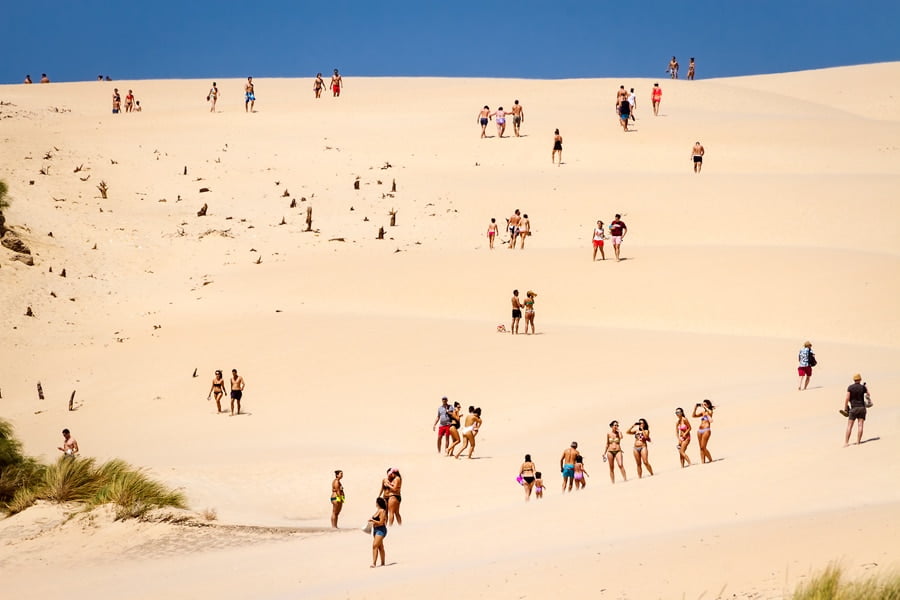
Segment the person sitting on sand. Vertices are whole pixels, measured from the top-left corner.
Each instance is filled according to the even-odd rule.
[[[332,78],[331,79],[331,85],[333,92],[333,97],[339,97],[343,86],[342,78],[338,71],[338,69],[334,69]]]
[[[519,478],[521,479],[524,489],[526,502],[530,500],[535,480],[535,467],[530,454],[525,454],[524,461],[520,467]]]
[[[642,418],[626,431],[627,434],[634,435],[635,439],[633,451],[636,462],[638,476],[642,479],[643,466],[645,466],[650,475],[653,476],[653,471],[648,459],[648,445],[650,441],[650,435],[649,426],[646,420]]]
[[[615,466],[617,464],[621,473],[623,481],[628,481],[624,467],[623,454],[621,446],[622,435],[619,429],[619,423],[615,420],[609,423],[610,431],[607,435],[605,454],[609,467],[609,471],[611,482],[615,484]]]
[[[531,327],[531,333],[535,334],[535,327],[534,323],[535,317],[535,312],[534,305],[537,294],[530,290],[526,294],[526,299],[524,303],[525,330],[525,334],[529,335],[529,324]]]
[[[715,408],[712,404],[710,400],[706,399],[701,403],[696,404],[692,414],[692,418],[701,418],[701,423],[697,430],[699,446],[700,446],[701,463],[712,463],[712,458],[710,453],[707,448],[708,441],[711,435],[712,414]]]
[[[29,73],[28,75],[26,75],[24,82],[24,84],[31,84],[33,83],[31,78]]]
[[[535,471],[534,491],[536,499],[541,499],[543,496],[544,487],[544,483],[542,479],[542,473],[538,471],[536,473]]]
[[[476,414],[476,410],[473,406],[469,406],[469,414],[466,415],[464,426],[460,431],[465,441],[464,444],[457,453],[455,458],[459,459],[464,451],[469,448],[468,458],[472,459],[475,446],[475,442],[476,430],[480,427],[481,421],[480,417]]]
[[[142,110],[142,108],[139,100],[136,100],[135,103],[134,112],[141,112]]]
[[[334,470],[335,478],[332,483],[331,503],[332,507],[331,524],[333,528],[338,529],[338,518],[345,501],[345,495],[341,480],[342,480],[343,474],[342,470]]]
[[[46,73],[43,73],[41,78],[39,82],[43,84],[50,83],[50,80]]]
[[[683,468],[692,464],[686,452],[691,440],[691,424],[685,416],[683,409],[679,407],[675,412],[677,418],[675,431],[681,466]]]
[[[214,396],[217,407],[217,413],[222,413],[221,404],[221,399],[224,394],[224,386],[225,384],[222,372],[221,370],[215,370],[207,400]]]
[[[705,149],[698,140],[692,148],[691,157],[693,164],[694,172],[698,174],[702,171],[702,166],[703,158],[705,154]]]
[[[562,165],[561,164],[562,156],[562,147],[563,139],[560,134],[560,130],[557,128],[554,133],[554,140],[551,158],[551,163],[554,163],[558,154],[558,166]]]
[[[571,491],[573,486],[576,459],[580,454],[577,449],[578,445],[574,440],[570,446],[563,453],[560,460],[560,468],[563,480],[562,488],[562,492]]]
[[[63,445],[57,448],[67,457],[74,458],[80,450],[77,441],[72,437],[68,428],[66,428],[61,431],[64,438]]]
[[[387,504],[384,498],[378,497],[376,500],[376,513],[367,521],[372,528],[373,538],[373,562],[371,566],[374,569],[377,565],[377,560],[380,555],[381,566],[385,566],[385,556],[384,539],[387,534]]]
[[[313,87],[314,91],[315,98],[320,98],[325,85],[323,77],[320,71],[316,76]]]
[[[586,479],[589,475],[585,469],[584,470],[583,456],[579,455],[576,459],[574,477],[574,481],[575,489],[578,490],[585,488],[586,484]]]
[[[234,416],[235,412],[235,401],[237,404],[237,414],[241,414],[241,406],[242,394],[245,387],[245,383],[243,377],[239,375],[236,369],[232,369],[231,388],[231,415]]]

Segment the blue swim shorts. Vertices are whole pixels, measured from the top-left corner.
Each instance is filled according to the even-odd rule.
[[[575,473],[574,468],[574,464],[563,464],[562,476],[565,478],[573,478]]]

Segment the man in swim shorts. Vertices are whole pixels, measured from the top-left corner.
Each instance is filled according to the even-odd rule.
[[[439,454],[445,452],[449,444],[450,436],[450,430],[451,418],[450,416],[451,408],[448,402],[448,398],[446,396],[442,398],[442,404],[439,406],[436,419],[433,425],[433,431],[437,430],[438,434],[437,443],[437,450]],[[444,451],[442,452],[441,445],[442,437],[444,440]]]
[[[857,422],[857,445],[861,444],[867,411],[867,406],[871,406],[871,399],[867,388],[865,384],[861,382],[861,375],[856,373],[853,377],[853,383],[847,388],[847,392],[844,403],[844,408],[841,414],[848,416],[848,420],[845,438],[845,447],[849,446],[849,442],[854,422]]]
[[[481,138],[486,138],[486,127],[488,124],[491,116],[491,112],[488,105],[485,105],[478,115],[477,119],[481,126]]]
[[[338,69],[334,69],[333,74],[331,81],[331,84],[333,92],[333,97],[339,97],[341,92],[342,86],[342,78],[338,71]]]
[[[518,99],[514,101],[515,102],[511,111],[513,117],[514,133],[516,137],[520,137],[520,126],[524,121],[524,111],[523,107],[519,103]]]
[[[571,491],[574,483],[575,467],[576,459],[580,454],[577,449],[578,445],[574,440],[570,446],[563,453],[560,460],[560,467],[563,479],[562,492]]]
[[[627,232],[627,227],[623,221],[621,221],[621,214],[616,214],[614,219],[610,224],[609,229],[612,239],[616,260],[620,262],[620,246]]]
[[[509,247],[514,249],[516,239],[518,238],[520,231],[520,224],[522,219],[521,214],[519,209],[515,209],[514,213],[508,220],[508,228],[511,238]]]
[[[628,132],[628,122],[631,115],[631,106],[627,99],[624,99],[619,105],[619,115],[620,121],[623,127],[623,131]]]
[[[694,168],[694,172],[700,174],[702,167],[703,157],[705,154],[705,149],[698,140],[692,148],[691,157],[693,162]]]
[[[237,404],[237,414],[240,414],[242,394],[245,384],[242,376],[239,376],[236,369],[232,369],[231,388],[231,415],[234,416],[235,401]]]
[[[255,102],[255,95],[254,91],[255,87],[252,81],[252,77],[248,76],[247,81],[245,85],[245,112],[252,112]]]
[[[522,309],[522,304],[519,299],[518,294],[519,294],[518,290],[513,290],[513,295],[511,300],[512,304],[512,313],[511,334],[517,334],[519,322],[522,316],[521,307]]]

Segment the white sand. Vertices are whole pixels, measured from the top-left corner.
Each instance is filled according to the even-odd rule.
[[[241,80],[220,81],[219,114],[209,114],[203,102],[209,81],[158,81],[0,86],[0,175],[10,185],[8,224],[33,248],[36,266],[28,267],[0,247],[0,415],[12,421],[30,453],[52,459],[63,427],[71,428],[86,456],[125,458],[185,492],[193,509],[215,508],[222,524],[302,528],[289,538],[206,530],[183,537],[164,524],[109,523],[52,527],[60,511],[43,505],[0,523],[4,589],[23,599],[65,592],[76,597],[129,598],[451,598],[545,598],[555,594],[617,598],[777,597],[832,560],[842,561],[851,574],[898,567],[900,415],[900,224],[900,103],[900,62],[802,73],[694,82],[664,80],[661,116],[650,114],[650,80],[526,80],[348,79],[343,98],[313,100],[310,81],[258,79],[256,114],[244,114]],[[640,416],[651,422],[653,478],[638,480],[626,439],[627,483],[611,486],[601,456],[608,421],[632,422]],[[441,395],[485,410],[474,462],[438,457],[431,427]],[[371,572],[369,539],[357,530],[371,513],[381,476],[392,465],[404,473],[404,526],[391,528],[386,543],[390,568]],[[690,408],[705,397],[718,404],[710,447],[717,463],[681,470],[674,445],[674,407]],[[875,402],[861,447],[843,448],[843,392],[857,370],[869,382]],[[527,111],[522,139],[480,139],[475,117],[482,104],[509,106],[518,97]],[[246,377],[245,417],[218,416],[206,398],[213,370],[234,368]],[[621,261],[590,262],[592,223],[620,211],[629,227]],[[502,225],[516,207],[529,214],[534,230],[525,250],[488,249],[484,233],[492,216]],[[512,288],[537,290],[537,336],[500,335]],[[578,440],[591,476],[586,491],[561,498],[558,457],[571,440]],[[531,453],[549,487],[544,501],[526,504],[514,479],[524,453]],[[639,91],[636,133],[618,129],[611,105],[620,82]],[[328,532],[330,475],[343,468],[348,499],[337,534]],[[810,338],[820,362],[808,391],[796,392],[796,352]],[[112,88],[134,89],[145,112],[113,116],[109,111]],[[703,172],[693,176],[688,154],[697,139],[708,149]],[[550,165],[552,133],[557,126],[564,137],[563,166]],[[303,233],[306,206],[313,206],[313,233]],[[109,184],[109,200],[100,200],[96,184]],[[65,411],[72,389],[79,409]],[[397,227],[388,227],[390,209],[397,209]],[[696,438],[688,452],[699,463]],[[37,401],[37,380],[48,397]]]

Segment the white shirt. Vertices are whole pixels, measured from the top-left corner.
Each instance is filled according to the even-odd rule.
[[[628,101],[629,103],[632,107],[634,106],[636,101],[636,97],[634,93],[630,93],[628,97]]]

